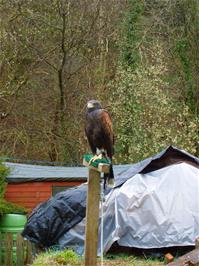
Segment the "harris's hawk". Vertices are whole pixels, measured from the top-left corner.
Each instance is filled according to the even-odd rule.
[[[108,157],[111,161],[112,163],[112,158],[114,151],[114,136],[112,126],[112,122],[109,113],[104,109],[102,107],[99,101],[95,100],[91,100],[87,102],[86,119],[85,128],[85,132],[92,152],[95,155],[94,158],[100,158],[100,156]],[[109,185],[113,185],[114,183],[114,176],[112,164],[111,162],[110,167],[110,171],[108,175],[106,174],[104,175],[105,181],[105,183],[107,179]]]

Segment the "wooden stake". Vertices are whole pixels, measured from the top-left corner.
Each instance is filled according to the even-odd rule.
[[[17,233],[16,246],[16,266],[20,266],[24,265],[24,240],[20,233],[18,235]]]
[[[9,233],[6,234],[7,250],[4,251],[6,251],[5,256],[5,265],[8,266],[13,266],[13,248],[12,250],[13,246],[13,234],[9,232]]]
[[[85,266],[96,266],[97,264],[97,257],[98,235],[98,229],[99,211],[100,189],[100,172],[98,172],[92,169],[89,169],[89,177],[88,184],[87,199],[86,220],[86,228],[85,249]]]
[[[93,165],[90,165],[84,158],[83,161],[83,165],[89,168],[90,169],[94,169],[92,170],[105,173],[109,173],[110,169],[110,165],[105,163],[99,163],[97,168],[92,166]]]
[[[197,237],[195,241],[195,247],[198,248],[199,248],[199,237]]]
[[[109,165],[107,164],[99,164],[97,169],[89,165],[84,160],[83,164],[89,167],[88,189],[87,194],[86,220],[86,226],[85,247],[85,266],[97,266],[97,258],[98,238],[98,229],[99,213],[100,191],[100,172],[109,172]]]

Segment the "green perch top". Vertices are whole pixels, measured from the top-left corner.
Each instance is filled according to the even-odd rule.
[[[98,168],[98,166],[100,163],[109,164],[112,162],[108,159],[104,157],[103,158],[99,159],[101,158],[98,159],[98,158],[91,162],[91,167],[92,166],[96,168]],[[88,164],[90,161],[94,156],[93,154],[92,154],[85,154],[84,156],[83,154],[83,158]]]

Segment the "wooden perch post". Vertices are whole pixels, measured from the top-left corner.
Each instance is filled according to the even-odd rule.
[[[189,252],[186,254],[178,258],[175,262],[172,262],[166,265],[171,266],[199,266],[199,238],[197,238],[195,242],[196,245],[195,246],[196,248],[190,252]]]
[[[98,229],[99,213],[100,191],[100,174],[101,172],[105,173],[109,173],[109,164],[105,163],[100,163],[95,167],[91,166],[84,158],[83,165],[88,167],[89,169],[88,184],[87,197],[86,218],[86,225],[85,246],[85,266],[96,266],[97,264],[97,258],[98,238]]]

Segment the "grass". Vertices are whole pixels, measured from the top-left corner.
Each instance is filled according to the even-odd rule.
[[[107,256],[104,261],[104,266],[141,266],[164,265],[164,263],[159,260],[155,259],[149,259],[151,258],[146,259],[142,257],[138,256],[129,255],[123,254],[119,254],[115,256]]]
[[[78,256],[77,254],[70,250],[66,250],[64,251],[56,252],[52,251],[47,253],[43,253],[38,256],[35,260],[32,266],[51,266],[49,265],[58,266],[83,266],[84,264],[83,258]],[[147,266],[164,265],[164,263],[159,261],[160,260],[146,259],[142,258],[133,256],[129,256],[125,254],[118,254],[120,255],[109,256],[105,257],[104,260],[103,266]],[[98,260],[98,266],[102,265],[101,264],[101,262],[99,258]]]
[[[40,256],[39,254],[33,263],[32,266],[51,266],[49,265],[55,266],[59,266],[63,265],[70,266],[77,266],[81,265],[81,260],[79,256],[71,250],[67,250],[58,252],[53,251],[45,253],[41,253]]]

